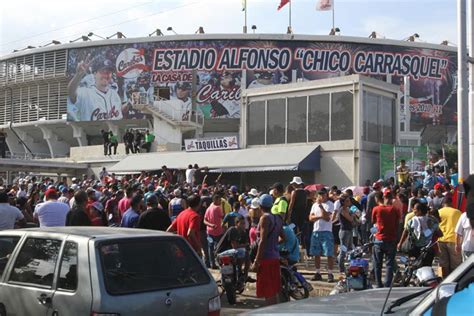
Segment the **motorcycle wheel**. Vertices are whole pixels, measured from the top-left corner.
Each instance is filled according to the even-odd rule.
[[[236,293],[233,285],[231,284],[224,284],[224,288],[228,302],[228,303],[232,305],[236,304]]]
[[[412,272],[407,272],[402,274],[401,283],[403,287],[408,287],[412,278]]]
[[[304,299],[309,297],[309,292],[307,288],[302,286],[303,285],[298,285],[294,290],[290,291],[290,295],[293,299],[298,300]]]
[[[286,302],[290,301],[289,288],[289,281],[285,273],[282,273],[281,276],[281,289],[279,295],[279,299],[280,303],[282,302]]]

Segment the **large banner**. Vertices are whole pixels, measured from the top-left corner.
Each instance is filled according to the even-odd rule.
[[[391,177],[395,177],[395,168],[399,165],[401,160],[405,160],[407,166],[410,170],[410,172],[418,172],[420,173],[424,171],[427,164],[428,156],[428,150],[427,146],[395,146],[387,144],[380,144],[380,174],[382,178],[386,180]]]
[[[131,97],[135,91],[149,94],[148,102],[153,103],[153,95],[161,88],[169,88],[169,98],[185,110],[191,109],[193,70],[195,74],[195,92],[197,109],[206,118],[240,118],[240,94],[242,85],[251,88],[268,85],[327,78],[361,73],[385,81],[390,74],[392,83],[399,85],[402,92],[404,87],[403,77],[407,75],[410,79],[410,103],[409,108],[412,125],[441,124],[453,125],[456,121],[456,53],[439,50],[398,46],[332,42],[288,41],[201,40],[197,41],[165,41],[69,49],[67,71],[69,78],[68,119],[75,121],[88,121],[142,118],[143,114],[132,106]],[[242,81],[243,69],[247,70],[246,82]]]

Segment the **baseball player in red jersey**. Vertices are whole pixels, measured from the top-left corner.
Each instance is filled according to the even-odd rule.
[[[78,64],[75,75],[71,80],[68,86],[68,91],[70,104],[68,104],[68,115],[77,121],[90,121],[113,120],[119,120],[123,118],[122,109],[122,102],[120,97],[115,89],[111,87],[113,73],[115,69],[113,62],[102,57],[98,57],[92,62],[89,54],[86,59]],[[95,84],[88,86],[80,86],[81,81],[86,74],[89,68],[92,68],[92,72],[95,80]]]

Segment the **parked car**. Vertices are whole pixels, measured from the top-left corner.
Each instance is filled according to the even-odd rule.
[[[431,315],[431,310],[436,303],[442,298],[453,294],[464,289],[470,284],[474,283],[474,255],[472,255],[446,278],[438,287],[434,288],[413,287],[401,288],[393,288],[389,294],[389,288],[383,288],[360,291],[327,296],[308,298],[308,299],[279,304],[254,310],[243,315],[295,315],[299,314],[314,315],[403,315]],[[388,299],[384,308],[384,304],[388,294]]]
[[[56,227],[43,229],[39,228],[19,230],[0,231],[0,315],[96,315],[220,315],[220,299],[215,281],[196,254],[185,240],[177,235],[149,230],[101,227]]]

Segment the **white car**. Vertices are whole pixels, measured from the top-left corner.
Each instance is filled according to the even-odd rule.
[[[54,227],[44,229],[38,228],[0,231],[0,315],[50,315],[54,316],[71,315],[119,316],[134,315],[220,315],[220,300],[216,283],[197,255],[183,238],[169,233],[138,229],[99,227]]]

